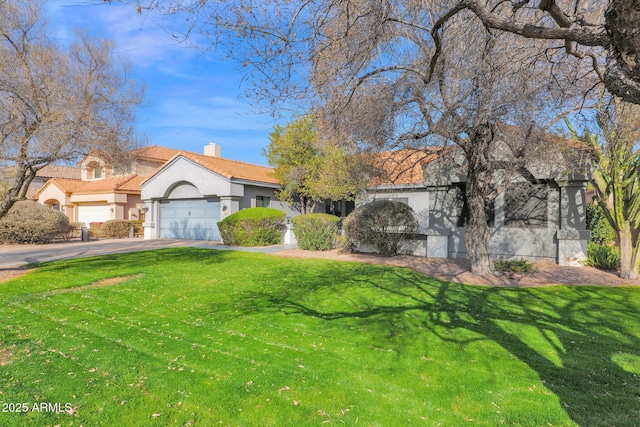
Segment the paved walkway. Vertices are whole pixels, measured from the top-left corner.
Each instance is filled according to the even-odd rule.
[[[31,263],[52,261],[56,260],[94,256],[110,254],[142,251],[185,246],[224,250],[239,250],[271,253],[294,248],[294,245],[278,245],[265,247],[245,248],[225,246],[219,243],[189,240],[155,239],[145,240],[141,238],[132,238],[128,239],[112,239],[94,240],[87,242],[81,242],[77,240],[69,242],[41,245],[0,245],[0,268],[23,265]]]

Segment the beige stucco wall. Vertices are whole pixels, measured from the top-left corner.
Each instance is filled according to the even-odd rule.
[[[67,205],[71,204],[70,198],[66,195],[64,191],[53,185],[49,185],[38,195],[38,202],[42,204],[49,200],[56,200],[62,205]]]
[[[101,202],[111,204],[123,204],[127,203],[128,195],[123,193],[89,193],[87,194],[72,194],[70,200],[73,203],[92,203]]]
[[[68,212],[70,220],[75,221],[78,216],[78,205],[88,206],[109,205],[111,209],[111,214],[110,219],[127,219],[136,220],[140,218],[131,218],[130,215],[132,209],[138,214],[137,208],[143,203],[140,195],[133,194],[111,193],[98,193],[94,194],[88,194],[72,195],[70,199],[70,208],[66,209],[72,213],[73,220]]]
[[[73,203],[71,202],[70,198],[64,191],[53,185],[47,185],[42,191],[38,197],[37,202],[44,205],[50,205],[50,201],[57,201],[60,206],[60,211],[68,217],[70,222],[74,222],[77,218]]]

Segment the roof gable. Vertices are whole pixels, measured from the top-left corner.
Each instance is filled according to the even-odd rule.
[[[85,182],[78,180],[74,179],[56,178],[52,178],[47,181],[33,196],[34,199],[37,199],[40,195],[42,193],[50,186],[54,186],[56,187],[66,194],[69,195],[79,187],[85,184]]]
[[[166,168],[174,163],[176,159],[181,157],[201,166],[206,169],[231,181],[247,181],[272,185],[276,186],[281,184],[274,176],[272,168],[243,162],[184,151],[179,152],[151,175],[143,181],[142,185],[150,180]]]

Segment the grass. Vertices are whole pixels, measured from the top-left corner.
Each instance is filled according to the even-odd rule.
[[[462,285],[426,278],[406,269],[318,260],[294,260],[252,253],[183,248],[47,263],[28,275],[0,284],[0,403],[58,402],[71,405],[73,414],[48,412],[0,413],[1,426],[84,425],[318,426],[324,423],[383,426],[405,425],[637,426],[640,415],[640,288],[554,287],[531,289],[501,289]]]

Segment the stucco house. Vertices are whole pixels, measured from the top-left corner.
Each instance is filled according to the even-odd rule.
[[[82,222],[88,226],[91,222],[104,222],[111,219],[126,219],[135,220],[144,219],[144,213],[140,185],[145,178],[150,175],[178,152],[178,150],[155,146],[151,146],[134,150],[131,154],[131,163],[124,168],[117,169],[98,156],[88,155],[78,162],[78,176],[75,180],[67,177],[55,177],[47,181],[33,197],[40,203],[56,208],[66,214],[71,222]]]
[[[288,218],[301,214],[286,203],[279,201],[275,193],[280,186],[279,182],[275,179],[271,168],[220,157],[220,147],[212,143],[205,147],[204,155],[185,151],[179,152],[141,183],[141,196],[147,211],[145,226],[145,238],[173,238],[207,240],[221,240],[216,223],[229,215],[245,208],[256,207],[270,207],[284,211]],[[317,209],[325,209],[323,204]]]
[[[579,147],[569,147],[569,150],[547,148],[544,158],[530,158],[516,170],[497,170],[492,180],[496,188],[502,188],[487,208],[488,222],[491,230],[490,249],[493,256],[507,259],[524,258],[530,260],[548,259],[563,265],[579,265],[586,257],[588,233],[585,218],[586,189],[589,173],[588,154]],[[453,148],[444,151],[436,149],[418,150],[407,149],[378,155],[377,163],[383,172],[359,203],[364,203],[377,199],[394,199],[410,205],[417,214],[420,226],[419,238],[409,246],[412,253],[429,257],[466,258],[465,227],[469,214],[466,202],[465,160],[461,152]],[[492,155],[504,165],[517,164],[508,143],[498,143]]]
[[[26,195],[26,198],[30,200],[35,200],[37,192],[51,179],[59,179],[80,180],[81,176],[81,172],[80,168],[70,166],[50,164],[37,171],[35,176],[29,185]],[[0,171],[0,185],[4,182],[8,184],[13,182],[18,169],[17,166],[12,165],[4,167]],[[56,204],[50,204],[49,206],[56,210],[60,210],[60,206]]]
[[[279,185],[271,168],[222,158],[218,144],[212,143],[204,147],[204,154],[153,146],[133,151],[131,164],[124,170],[116,171],[97,156],[88,156],[79,162],[80,179],[52,178],[35,194],[40,203],[59,207],[73,221],[88,223],[117,219],[143,219],[145,238],[176,238],[220,241],[217,222],[231,214],[245,208],[261,206],[276,208],[285,212],[288,220],[301,213],[276,197]],[[564,265],[578,265],[585,258],[588,236],[585,219],[586,187],[589,173],[588,156],[579,146],[567,149],[546,149],[544,158],[530,157],[516,170],[498,170],[491,179],[500,190],[487,211],[491,233],[490,250],[495,257],[553,260]],[[357,202],[361,204],[377,199],[394,199],[410,205],[418,215],[420,226],[418,239],[412,242],[411,253],[431,257],[466,257],[465,226],[468,216],[465,198],[464,156],[454,148],[443,150],[435,148],[426,150],[408,149],[378,154],[375,161],[380,174]],[[502,142],[495,146],[491,156],[506,165],[518,163],[510,143]],[[316,210],[346,216],[354,207],[352,202],[328,201],[317,205]],[[289,243],[294,239],[289,230],[285,237]]]

